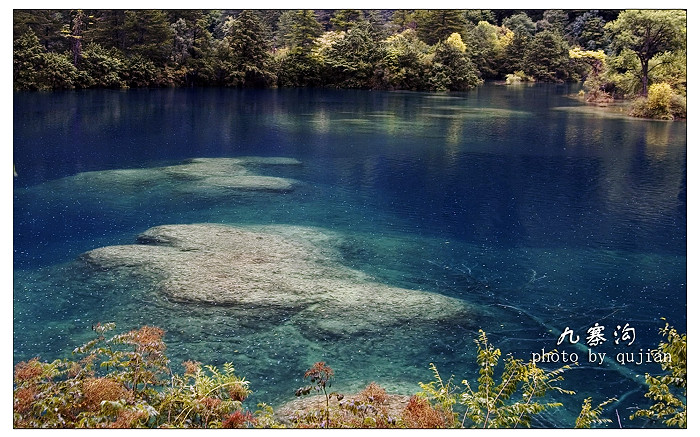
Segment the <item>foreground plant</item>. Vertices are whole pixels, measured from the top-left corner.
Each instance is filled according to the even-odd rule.
[[[323,362],[318,362],[305,372],[304,378],[309,378],[313,385],[306,386],[298,389],[295,394],[296,396],[307,395],[313,390],[318,391],[322,391],[326,402],[326,409],[322,412],[325,417],[325,426],[326,428],[330,427],[330,399],[333,395],[340,401],[343,397],[342,395],[334,392],[329,394],[325,389],[331,387],[331,380],[334,375],[334,370]]]
[[[596,407],[592,407],[592,397],[587,397],[583,402],[581,411],[575,422],[575,428],[581,428],[586,429],[590,428],[594,425],[599,425],[613,422],[609,419],[600,417],[603,411],[603,408],[609,404],[617,400],[616,398],[611,398],[603,402]]]
[[[95,325],[96,338],[73,351],[75,355],[83,355],[79,360],[56,360],[50,363],[42,363],[37,358],[16,364],[14,378],[14,426],[18,428],[128,428],[151,427],[208,428],[253,426],[257,423],[251,414],[242,412],[242,402],[250,393],[247,381],[236,376],[232,363],[225,363],[222,371],[213,366],[203,366],[195,362],[184,362],[186,370],[183,375],[172,374],[169,360],[165,354],[164,331],[158,327],[145,326],[140,329],[106,338],[105,334],[116,327],[113,323]]]
[[[444,383],[435,366],[431,364],[436,380],[428,384],[421,384],[422,395],[431,400],[437,409],[443,413],[447,426],[468,426],[482,428],[515,428],[519,426],[530,427],[533,416],[546,410],[562,406],[560,402],[542,402],[541,399],[551,392],[562,394],[573,394],[573,391],[563,389],[556,384],[563,380],[562,373],[571,367],[566,366],[550,371],[539,368],[533,361],[525,362],[510,356],[505,359],[503,371],[499,383],[494,378],[495,370],[500,361],[501,351],[489,343],[485,332],[480,330],[479,338],[475,341],[478,347],[477,362],[479,369],[478,387],[474,390],[466,379],[461,382],[466,388],[460,393],[451,380]],[[457,402],[466,408],[460,423],[456,421],[457,414],[452,408]]]
[[[667,339],[661,342],[656,352],[669,359],[661,361],[661,370],[667,373],[659,376],[645,375],[648,392],[644,395],[655,403],[647,409],[641,409],[635,412],[629,419],[645,417],[653,421],[661,421],[667,426],[672,427],[687,428],[687,334],[681,334],[673,327],[666,323],[665,327],[660,329],[660,334]]]

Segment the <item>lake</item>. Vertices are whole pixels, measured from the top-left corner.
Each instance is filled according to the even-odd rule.
[[[303,373],[316,361],[326,361],[336,372],[336,390],[350,392],[375,380],[390,391],[411,395],[432,378],[431,361],[443,375],[477,382],[476,339],[481,328],[500,350],[527,361],[544,349],[577,354],[580,365],[566,373],[562,386],[576,391],[557,412],[545,414],[533,426],[572,427],[584,397],[592,396],[594,405],[614,396],[620,400],[606,411],[612,420],[616,408],[625,427],[643,426],[643,420],[628,421],[630,408],[648,405],[640,374],[660,372],[657,364],[616,362],[617,354],[646,352],[659,344],[663,317],[685,333],[687,314],[687,148],[686,123],[640,120],[586,106],[576,98],[577,85],[506,86],[489,83],[470,92],[453,94],[303,89],[255,90],[217,89],[100,90],[14,94],[14,191],[14,363],[39,355],[44,361],[69,356],[71,350],[92,337],[91,325],[112,320],[120,333],[148,324],[165,328],[168,353],[177,371],[186,358],[216,365],[231,361],[255,392],[247,407],[254,410],[256,401],[281,406],[304,384]],[[321,287],[329,274],[341,289],[325,315],[323,299],[310,306],[303,295],[293,311],[280,302],[250,311],[232,301],[172,299],[155,277],[124,261],[119,269],[86,266],[84,253],[102,247],[136,244],[138,235],[156,226],[210,223],[260,231],[301,254],[306,270],[298,275],[301,289]],[[440,318],[431,307],[463,306],[468,317]],[[586,337],[597,322],[606,341],[591,346]],[[180,267],[196,265],[196,257],[173,266],[156,264],[176,276]],[[428,305],[404,309],[403,296],[416,296]],[[556,343],[567,327],[581,340]],[[603,363],[589,362],[589,352],[608,354]],[[277,247],[255,248],[266,257],[274,257]],[[195,277],[204,287],[219,273]],[[223,243],[218,254],[238,255]],[[295,255],[279,260],[294,269]]]

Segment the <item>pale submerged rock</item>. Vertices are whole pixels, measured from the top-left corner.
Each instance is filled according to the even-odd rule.
[[[51,185],[69,185],[74,188],[78,186],[92,192],[101,193],[113,191],[131,194],[145,193],[156,187],[166,191],[222,195],[237,191],[291,192],[297,183],[294,179],[259,175],[252,171],[251,167],[291,165],[300,165],[299,161],[291,158],[277,157],[244,157],[242,158],[195,158],[186,160],[182,164],[160,167],[108,170],[85,172],[47,183]]]
[[[376,281],[361,272],[344,266],[340,263],[336,249],[340,239],[336,235],[311,228],[287,226],[241,227],[213,224],[157,226],[138,236],[138,244],[104,247],[82,254],[83,261],[102,269],[120,269],[152,278],[155,287],[169,299],[176,301],[229,306],[243,318],[250,309],[259,317],[260,311],[292,313],[292,323],[303,328],[305,335],[348,335],[375,330],[379,327],[447,321],[464,322],[469,319],[469,311],[462,301],[438,294],[389,286]]]

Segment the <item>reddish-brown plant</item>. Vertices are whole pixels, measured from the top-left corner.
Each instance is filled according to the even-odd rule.
[[[371,382],[363,390],[358,393],[358,400],[362,402],[369,403],[376,405],[380,405],[385,403],[388,399],[388,395],[385,389],[375,382]]]
[[[228,388],[228,392],[231,400],[238,401],[243,401],[247,398],[248,394],[248,390],[244,385],[240,384],[233,384]]]
[[[125,410],[119,411],[119,413],[115,421],[109,424],[106,428],[115,429],[124,429],[133,428],[137,427],[140,421],[148,417],[147,413],[143,411]]]
[[[38,394],[38,390],[32,386],[27,387],[23,387],[16,390],[14,394],[14,398],[13,411],[20,414],[24,414],[30,410],[33,403],[37,394]]]
[[[206,397],[200,400],[200,401],[204,408],[210,410],[216,410],[221,404],[221,399],[208,397]]]
[[[83,391],[85,408],[92,411],[98,411],[102,401],[116,401],[122,399],[127,401],[131,399],[131,394],[122,384],[115,380],[110,378],[88,378],[83,383]]]
[[[444,415],[438,410],[432,407],[428,401],[428,400],[414,395],[410,399],[402,414],[402,418],[405,424],[410,428],[447,428],[447,421]]]
[[[256,421],[250,412],[246,411],[245,413],[240,410],[238,410],[228,416],[222,423],[222,428],[245,428],[249,425],[255,425]]]
[[[334,371],[328,366],[323,362],[316,362],[311,368],[306,371],[304,377],[306,378],[310,378],[311,382],[316,382],[319,386],[325,387],[327,383],[334,375]]]
[[[139,352],[146,351],[161,351],[165,349],[165,344],[163,341],[163,336],[165,331],[160,328],[152,326],[144,326],[138,330],[131,331],[127,334],[132,343],[136,345]]]
[[[14,374],[16,382],[23,382],[38,378],[43,374],[43,369],[42,365],[39,361],[38,357],[36,357],[26,362],[21,362],[15,365]]]
[[[189,361],[183,361],[183,365],[185,369],[184,375],[195,375],[200,371],[201,367],[201,363],[196,361]]]

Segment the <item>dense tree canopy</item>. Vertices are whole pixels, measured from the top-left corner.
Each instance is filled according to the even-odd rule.
[[[352,10],[140,10],[13,10],[14,55],[13,76],[15,90],[61,89],[103,87],[212,86],[264,87],[311,86],[354,88],[432,90],[467,90],[488,79],[502,80],[513,73],[543,81],[588,80],[588,88],[599,95],[622,96],[644,93],[652,83],[667,83],[675,94],[685,95],[685,11],[652,10],[642,11],[574,10]],[[605,57],[591,62],[584,56],[568,56],[572,53],[601,50]]]
[[[681,10],[629,10],[622,12],[616,20],[607,24],[606,28],[613,37],[613,47],[618,52],[628,49],[635,53],[641,65],[640,77],[642,84],[642,95],[647,95],[650,62],[655,56],[667,52],[684,49],[686,41],[686,12]]]

